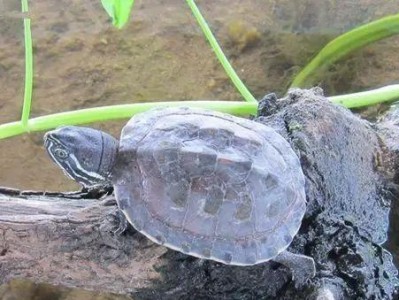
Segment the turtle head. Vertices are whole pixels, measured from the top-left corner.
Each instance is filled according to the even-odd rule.
[[[70,126],[65,126],[46,133],[44,137],[44,144],[47,151],[52,159],[68,176],[84,186],[92,186],[104,184],[109,184],[111,171],[115,162],[118,146],[118,141],[110,135],[101,131],[89,128]]]

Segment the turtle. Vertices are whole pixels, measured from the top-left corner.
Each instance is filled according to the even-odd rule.
[[[211,260],[228,265],[251,266],[272,260],[289,267],[296,282],[303,282],[315,275],[315,263],[311,257],[290,252],[287,249],[300,228],[306,209],[305,180],[299,159],[287,141],[272,128],[255,121],[201,108],[170,107],[150,110],[133,116],[123,128],[119,141],[107,133],[87,127],[64,126],[48,132],[44,135],[44,144],[51,159],[70,177],[85,187],[112,184],[118,206],[126,219],[135,229],[156,243],[198,258]]]

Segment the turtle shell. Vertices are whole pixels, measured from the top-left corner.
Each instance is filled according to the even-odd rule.
[[[270,260],[286,249],[299,229],[306,207],[304,187],[305,183],[299,160],[286,140],[271,128],[256,122],[213,111],[196,108],[179,108],[155,109],[135,116],[122,129],[117,162],[112,175],[118,204],[130,223],[139,231],[155,242],[190,255],[233,265],[252,265]]]

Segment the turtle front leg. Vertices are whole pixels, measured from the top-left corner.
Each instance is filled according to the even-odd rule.
[[[102,199],[112,194],[113,192],[113,186],[111,185],[100,185],[88,187],[89,186],[84,186],[82,185],[80,190],[68,192],[64,194],[76,198],[98,199]]]
[[[108,216],[108,220],[112,223],[117,225],[118,227],[113,233],[118,236],[122,235],[123,233],[127,231],[129,227],[129,223],[127,219],[123,213],[117,205],[116,199],[112,196],[109,196],[102,200],[102,205],[107,206],[115,206],[115,210],[111,213]]]
[[[292,253],[288,251],[284,251],[272,260],[279,263],[280,263],[287,267],[291,270],[293,278],[296,287],[304,285],[308,280],[314,277],[316,272],[315,265],[313,258],[304,255]]]
[[[129,226],[129,223],[123,212],[118,208],[116,212],[116,218],[118,223],[118,227],[116,231],[114,231],[114,234],[118,236],[122,235],[125,231],[126,232]]]

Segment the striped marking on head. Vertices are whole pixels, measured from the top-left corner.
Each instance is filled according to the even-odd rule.
[[[59,129],[57,129],[52,131],[45,134],[44,139],[45,143],[45,147],[48,153],[51,158],[64,172],[68,177],[76,181],[85,186],[90,186],[97,185],[101,182],[106,180],[106,178],[95,172],[85,169],[79,161],[75,154],[73,153],[72,149],[68,149],[68,146],[55,136],[59,133]]]

